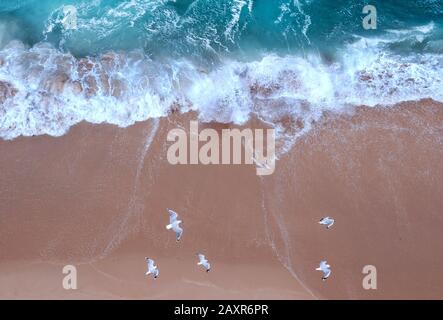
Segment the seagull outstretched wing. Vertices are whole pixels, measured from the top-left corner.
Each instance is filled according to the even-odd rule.
[[[176,239],[178,242],[181,238],[183,233],[183,229],[178,225],[180,224],[174,223],[176,224],[173,224],[172,229],[175,233],[176,235]]]
[[[176,212],[170,209],[167,209],[168,212],[170,217],[170,224],[172,224],[177,221],[178,215]]]
[[[153,264],[155,264],[154,260],[148,258],[148,260],[147,258],[148,269],[152,269],[156,266]]]

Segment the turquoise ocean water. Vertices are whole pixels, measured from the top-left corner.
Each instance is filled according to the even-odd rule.
[[[272,123],[284,114],[303,119],[307,124],[318,118],[326,110],[340,112],[352,105],[391,105],[402,101],[429,98],[443,101],[443,0],[174,0],[0,0],[0,80],[10,83],[19,92],[0,105],[0,137],[11,139],[21,135],[51,134],[62,135],[74,124],[84,120],[96,123],[107,122],[125,126],[150,118],[166,115],[172,104],[180,104],[184,111],[191,109],[198,111],[203,121],[246,122],[252,113]],[[367,30],[362,27],[363,6],[372,4],[377,10],[377,30]],[[64,22],[66,5],[75,8],[76,28],[66,28]],[[56,89],[47,83],[61,78],[69,85]],[[103,66],[103,55],[115,54],[112,66]],[[94,66],[81,73],[82,58],[88,59]]]

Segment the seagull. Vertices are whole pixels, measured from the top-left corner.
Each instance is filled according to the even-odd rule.
[[[181,220],[177,220],[178,218],[178,214],[172,210],[168,209],[166,210],[169,212],[170,220],[170,224],[166,225],[166,229],[168,230],[172,229],[176,234],[176,239],[178,242],[181,238],[183,233],[183,229],[178,225],[183,222]]]
[[[324,225],[326,225],[327,230],[328,229],[334,224],[335,220],[333,218],[329,217],[326,217],[322,218],[319,222],[319,224]]]
[[[330,276],[331,272],[330,265],[326,263],[328,262],[326,261],[321,261],[318,268],[315,269],[315,270],[324,272],[323,273],[323,275],[322,280],[324,281]]]
[[[152,274],[155,280],[156,279],[157,279],[159,275],[159,270],[155,264],[155,261],[147,257],[145,259],[147,263],[148,269],[145,275],[149,275]]]
[[[208,272],[209,272],[211,268],[210,264],[203,254],[198,253],[199,261],[197,264],[198,265],[200,265],[204,267],[207,273]]]

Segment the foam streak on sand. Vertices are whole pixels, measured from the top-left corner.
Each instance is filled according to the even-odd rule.
[[[147,154],[157,132],[159,127],[159,119],[154,119],[150,125],[142,148],[140,152],[139,158],[134,180],[134,185],[128,205],[127,213],[122,215],[120,219],[116,219],[115,224],[115,229],[112,233],[112,237],[108,244],[101,255],[101,259],[105,257],[121,243],[129,234],[134,232],[133,228],[139,228],[138,225],[129,226],[128,223],[134,216],[141,216],[143,213],[144,203],[138,199],[139,194],[140,178]]]
[[[289,240],[290,242],[285,226],[281,222],[282,217],[276,217],[275,214],[271,216],[276,224],[277,222],[279,235],[283,240],[284,246],[285,256],[282,256],[279,249],[276,244],[275,235],[271,233],[270,227],[271,221],[270,217],[269,212],[265,206],[265,200],[264,195],[265,191],[265,187],[262,179],[261,178],[262,192],[262,204],[263,222],[265,226],[266,236],[269,244],[272,249],[280,262],[289,272],[303,288],[312,298],[317,299],[313,292],[305,284],[300,278],[295,271],[293,267],[293,260],[290,255]]]

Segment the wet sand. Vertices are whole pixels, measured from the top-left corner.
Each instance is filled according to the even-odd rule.
[[[278,161],[273,176],[257,177],[254,165],[186,165],[172,166],[166,160],[166,136],[169,130],[180,126],[187,127],[194,114],[176,115],[123,128],[107,125],[78,124],[62,137],[39,136],[0,142],[0,298],[93,299],[194,299],[207,298],[236,299],[421,298],[443,298],[443,276],[438,272],[443,262],[442,244],[443,172],[443,105],[427,100],[416,103],[407,103],[390,108],[362,108],[350,115],[328,115],[294,145],[291,151]],[[176,209],[181,215],[185,231],[181,242],[176,243],[173,235],[164,228],[169,219],[165,207]],[[65,291],[62,287],[62,266],[72,264],[78,267],[78,290]],[[362,267],[373,264],[378,270],[378,290],[362,289]],[[160,268],[159,280],[145,277],[144,256],[154,257]],[[320,273],[314,270],[322,259],[328,260],[334,270],[327,282],[322,282]],[[208,274],[197,268],[196,252],[204,252],[214,265]],[[333,216],[337,221],[331,230],[325,230],[316,222],[325,215]]]

